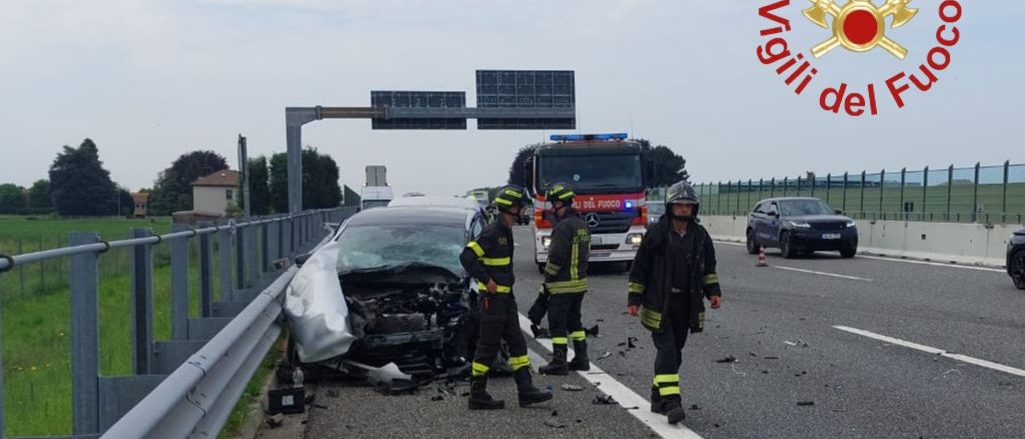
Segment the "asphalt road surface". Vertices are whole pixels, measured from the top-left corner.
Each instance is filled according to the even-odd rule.
[[[669,426],[664,418],[647,411],[654,353],[650,336],[637,319],[625,315],[627,277],[621,265],[594,265],[583,311],[585,327],[599,326],[598,336],[589,338],[592,371],[563,377],[534,376],[536,384],[555,388],[555,399],[533,408],[518,408],[512,378],[492,379],[488,390],[508,403],[505,411],[471,412],[466,407],[466,383],[452,390],[432,385],[413,394],[385,395],[353,383],[326,383],[315,388],[317,407],[309,408],[305,437],[432,438],[474,437],[711,438],[1025,438],[1025,293],[1015,289],[1007,275],[1000,270],[865,257],[842,259],[835,253],[820,253],[808,258],[788,260],[771,251],[763,268],[740,245],[718,242],[717,252],[724,297],[722,309],[706,311],[706,331],[690,336],[684,354],[682,391],[687,418],[681,426]],[[516,227],[516,295],[522,315],[526,313],[542,281],[533,262],[533,241],[528,227]],[[526,331],[535,369],[547,361],[549,340],[533,340]],[[618,404],[595,404],[595,398],[610,394]],[[563,383],[582,387],[582,391],[562,390]]]

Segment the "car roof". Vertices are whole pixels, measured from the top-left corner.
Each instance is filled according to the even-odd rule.
[[[481,206],[476,202],[465,198],[433,196],[419,196],[415,197],[405,197],[392,200],[387,207],[414,206],[436,206],[457,207],[476,210]]]
[[[364,210],[353,215],[347,222],[347,226],[378,224],[409,224],[432,225],[457,225],[465,227],[469,218],[475,215],[475,211],[459,207],[429,206],[390,206],[382,208],[377,208]]]
[[[758,201],[758,203],[773,201],[790,201],[807,200],[824,201],[820,198],[816,197],[776,197],[772,198],[768,198]]]

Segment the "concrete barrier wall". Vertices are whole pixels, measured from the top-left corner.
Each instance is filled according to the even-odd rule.
[[[858,220],[859,238],[859,253],[912,258],[933,261],[999,267],[1005,267],[1007,242],[1019,225],[992,225],[956,223]],[[716,239],[738,242],[745,242],[747,218],[738,216],[702,216],[701,221]]]

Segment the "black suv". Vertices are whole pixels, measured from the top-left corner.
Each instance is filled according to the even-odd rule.
[[[748,217],[746,232],[747,251],[751,254],[758,254],[760,247],[778,247],[785,258],[792,258],[800,254],[810,254],[816,251],[839,251],[842,257],[849,258],[856,254],[858,242],[858,232],[854,221],[818,198],[808,197],[768,198],[758,202]]]
[[[1008,241],[1007,254],[1006,252],[1007,262],[1006,267],[1009,274],[1017,288],[1025,290],[1025,227],[1014,232]]]

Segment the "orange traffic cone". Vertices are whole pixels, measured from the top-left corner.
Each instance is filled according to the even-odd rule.
[[[759,254],[758,254],[756,267],[767,267],[768,265],[766,259],[764,246],[760,246]]]

